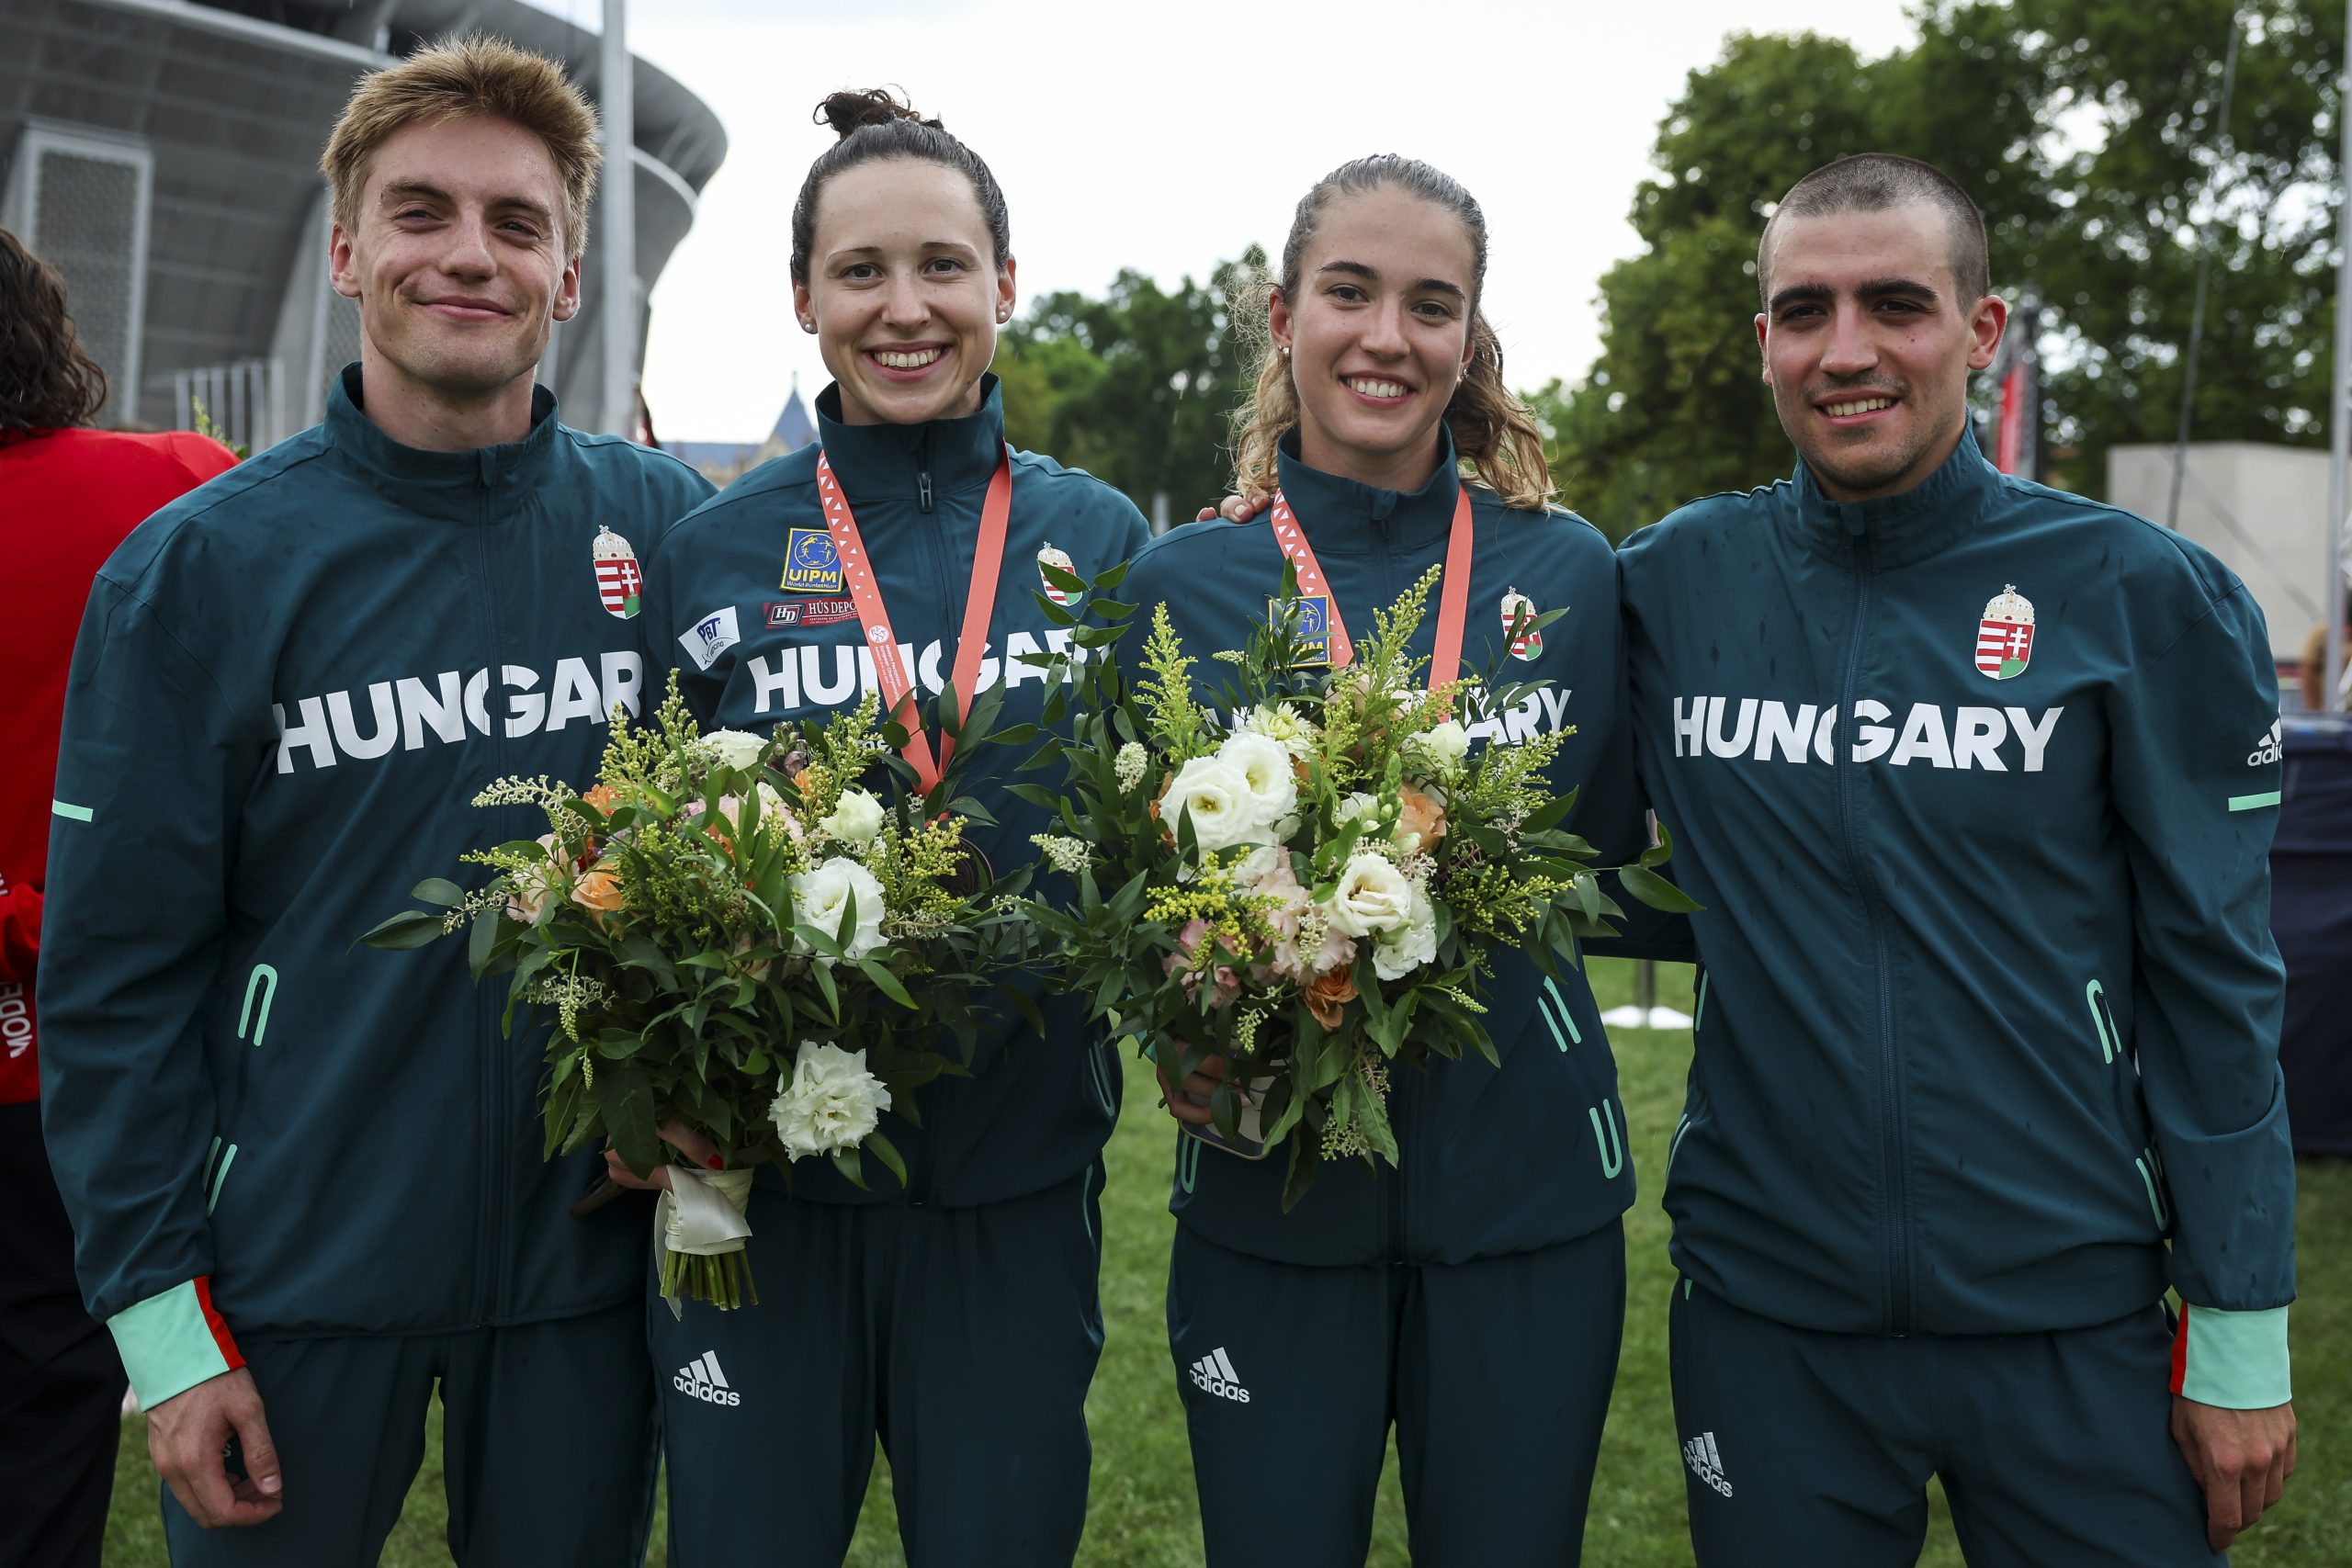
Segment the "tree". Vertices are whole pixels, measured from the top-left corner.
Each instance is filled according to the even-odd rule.
[[[1205,287],[1186,276],[1174,291],[1164,290],[1147,274],[1123,269],[1101,300],[1066,290],[1042,297],[1003,335],[998,358],[1011,440],[1090,471],[1125,491],[1148,512],[1163,494],[1172,518],[1188,521],[1197,504],[1224,493],[1229,476],[1229,420],[1248,372],[1227,304],[1241,280],[1265,264],[1262,251],[1252,245],[1239,262],[1222,264]]]
[[[1661,124],[1654,159],[1659,173],[1637,190],[1632,219],[1645,248],[1602,278],[1603,350],[1585,381],[1536,393],[1567,500],[1620,536],[1695,495],[1769,482],[1793,462],[1757,373],[1755,243],[1774,202],[1803,174],[1837,156],[1875,149],[1925,158],[1955,175],[1986,211],[1996,290],[2042,297],[2053,439],[2081,448],[2065,475],[2074,487],[2098,493],[2109,445],[2173,438],[2201,234],[2217,241],[2193,427],[2198,439],[2323,440],[2332,295],[2334,81],[2343,42],[2341,9],[2292,0],[1928,0],[1916,46],[1865,62],[1845,42],[1811,36],[1734,38],[1715,64],[1693,73]],[[2246,28],[2227,135],[2217,120],[2232,16]]]
[[[2015,276],[2035,282],[2055,311],[2057,362],[2048,383],[2058,438],[2084,448],[2077,485],[2102,486],[2108,446],[2175,439],[2201,246],[2211,245],[2211,283],[2191,423],[2196,440],[2250,439],[2311,446],[2324,442],[2333,321],[2337,73],[2344,55],[2344,7],[2323,0],[2039,0],[2017,6],[1947,5],[1934,13],[1921,46],[1951,56],[1996,29],[2029,23],[2013,46],[2043,123],[2065,125],[2067,136],[2048,138],[2039,170],[2047,210],[2020,228]],[[2228,125],[2219,119],[2232,26],[2243,28]]]

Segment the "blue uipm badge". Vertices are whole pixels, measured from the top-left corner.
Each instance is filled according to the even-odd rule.
[[[823,528],[795,528],[788,530],[786,557],[779,585],[785,591],[805,593],[840,594],[843,588],[842,570],[829,531]]]
[[[1306,655],[1298,660],[1298,667],[1329,666],[1330,660],[1330,633],[1329,599],[1328,595],[1303,595],[1293,601],[1268,599],[1269,626],[1279,626],[1286,603],[1295,603],[1299,607],[1295,632]]]

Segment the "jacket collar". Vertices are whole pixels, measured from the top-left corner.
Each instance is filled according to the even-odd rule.
[[[1973,429],[1966,425],[1951,456],[1917,486],[1898,494],[1858,502],[1837,502],[1824,495],[1809,467],[1800,458],[1794,477],[1797,503],[1794,526],[1802,541],[1821,553],[1839,557],[1851,556],[1858,539],[1868,537],[1874,566],[1897,567],[1926,559],[1960,540],[1978,525],[1998,488],[2001,477],[1981,455]]]
[[[1004,449],[1001,384],[994,373],[984,373],[982,406],[972,415],[907,424],[849,425],[842,422],[839,383],[830,384],[816,399],[815,409],[819,437],[828,460],[853,504],[861,500],[920,500],[924,475],[935,498],[984,488],[992,478]]]
[[[1278,469],[1283,495],[1317,554],[1369,554],[1381,547],[1410,549],[1447,536],[1460,490],[1455,450],[1450,433],[1441,425],[1440,457],[1433,473],[1417,489],[1408,491],[1384,490],[1308,467],[1299,456],[1296,428],[1283,434],[1278,442]]]
[[[530,430],[520,442],[449,452],[422,450],[396,442],[365,415],[360,365],[347,366],[330,389],[323,425],[328,442],[356,464],[375,488],[406,508],[428,515],[471,520],[484,491],[519,491],[545,478],[551,468],[559,428],[554,394],[542,385],[534,387]]]

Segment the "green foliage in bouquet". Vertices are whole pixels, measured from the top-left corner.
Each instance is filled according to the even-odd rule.
[[[1634,896],[1669,911],[1696,907],[1654,870],[1671,852],[1663,840],[1629,867],[1596,867],[1597,851],[1564,828],[1576,795],[1555,795],[1547,774],[1571,729],[1510,745],[1474,745],[1473,729],[1528,699],[1544,684],[1478,676],[1427,688],[1409,647],[1441,573],[1434,568],[1374,620],[1351,666],[1329,671],[1301,631],[1295,570],[1285,565],[1275,612],[1243,649],[1216,654],[1229,669],[1211,706],[1162,605],[1155,609],[1132,675],[1108,656],[1140,607],[1104,600],[1125,572],[1055,583],[1086,596],[1057,615],[1080,651],[1037,660],[1076,666],[1073,682],[1050,696],[1045,720],[1058,729],[1023,767],[1060,772],[1058,785],[1017,784],[1016,793],[1058,814],[1061,831],[1038,838],[1046,862],[1071,879],[1068,900],[1032,900],[1035,920],[1063,964],[1057,983],[1087,998],[1092,1016],[1134,1037],[1171,1086],[1217,1055],[1226,1069],[1209,1105],[1220,1140],[1234,1148],[1290,1143],[1285,1207],[1304,1194],[1321,1158],[1399,1159],[1385,1100],[1392,1066],[1474,1053],[1499,1061],[1482,1018],[1496,949],[1519,948],[1546,975],[1623,914],[1600,880],[1609,871]],[[1522,618],[1513,636],[1537,631],[1565,612]]]
[[[497,873],[473,892],[436,877],[412,890],[429,908],[393,916],[361,939],[376,947],[412,948],[468,930],[475,977],[511,971],[506,1029],[528,1003],[554,1010],[544,1100],[547,1156],[608,1139],[630,1169],[643,1176],[667,1156],[656,1129],[680,1119],[719,1145],[731,1169],[821,1154],[861,1187],[868,1151],[903,1184],[904,1161],[876,1122],[883,1109],[920,1126],[916,1090],[944,1074],[968,1075],[987,981],[1025,960],[1034,936],[1021,901],[1026,870],[1000,884],[963,839],[966,822],[991,820],[975,800],[955,795],[956,766],[926,795],[915,791],[912,770],[887,746],[905,743],[904,729],[877,720],[874,698],[824,724],[778,727],[770,737],[696,729],[672,675],[664,703],[642,728],[616,708],[597,784],[584,793],[546,778],[500,780],[475,798],[477,807],[538,806],[550,830],[463,856]],[[959,738],[958,761],[989,742],[1001,695],[985,692],[960,721],[952,690],[938,701],[939,720]],[[884,782],[888,801],[863,786]]]

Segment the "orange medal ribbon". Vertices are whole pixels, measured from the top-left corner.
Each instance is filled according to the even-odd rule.
[[[1428,675],[1431,691],[1460,676],[1473,543],[1472,509],[1466,491],[1458,489],[1441,585],[1441,602],[1434,652]],[[1339,607],[1302,528],[1279,490],[1272,500],[1271,521],[1277,545],[1295,567],[1301,596],[1322,598],[1326,604],[1331,669],[1339,669],[1352,661],[1352,647]]]
[[[852,511],[827,458],[820,450],[817,464],[817,481],[830,535],[865,635],[887,713],[908,729],[910,738],[902,751],[926,794],[936,786],[954,750],[954,739],[940,736],[936,759],[913,700],[911,671],[899,656],[899,645]],[[993,612],[1009,521],[1012,482],[1009,446],[1000,459],[985,499],[963,623],[951,677],[962,718],[969,714]]]

